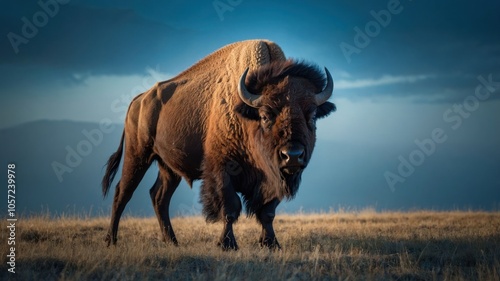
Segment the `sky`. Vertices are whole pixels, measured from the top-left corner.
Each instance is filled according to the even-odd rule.
[[[242,40],[261,38],[277,42],[288,57],[301,59],[329,68],[336,86],[331,100],[337,104],[338,111],[318,124],[318,139],[360,145],[367,147],[379,145],[399,147],[401,154],[410,155],[417,142],[432,137],[435,129],[444,129],[449,142],[464,145],[470,150],[486,146],[495,149],[500,142],[500,32],[499,1],[426,1],[422,0],[332,1],[251,1],[247,0],[187,1],[115,1],[47,0],[24,2],[2,0],[0,15],[0,85],[0,129],[38,120],[68,120],[98,122],[106,120],[123,124],[126,107],[132,98],[158,81],[172,77],[224,45]]]
[[[329,68],[334,75],[336,86],[334,99],[349,102],[367,101],[396,107],[423,103],[447,105],[460,102],[475,91],[479,76],[499,81],[500,49],[500,37],[495,29],[500,25],[500,18],[497,13],[500,5],[497,1],[392,1],[309,1],[307,5],[302,1],[149,1],[145,4],[140,1],[62,1],[48,0],[29,4],[9,1],[0,13],[2,38],[0,48],[0,70],[2,85],[2,113],[0,128],[38,119],[70,119],[94,121],[109,117],[120,123],[123,116],[110,109],[115,99],[124,96],[131,97],[148,88],[156,81],[171,77],[193,64],[198,60],[226,44],[245,39],[264,38],[277,42],[289,57],[303,59]],[[487,100],[491,103],[497,102],[499,94],[494,94]]]

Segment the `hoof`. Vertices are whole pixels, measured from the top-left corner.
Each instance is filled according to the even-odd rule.
[[[275,237],[273,238],[270,237],[264,238],[261,237],[259,240],[259,243],[262,248],[267,247],[269,250],[274,251],[278,250],[279,251],[281,250],[281,246],[280,245]]]
[[[105,240],[107,247],[109,247],[112,243],[112,245],[116,245],[117,239],[112,239],[110,234],[107,234],[104,240]]]
[[[179,246],[179,244],[176,238],[175,237],[171,239],[170,242],[171,244],[177,247]]]
[[[176,246],[179,246],[179,244],[175,236],[172,237],[168,236],[167,237],[163,236],[161,239],[162,242],[168,245],[169,244]]]
[[[227,251],[233,250],[236,251],[239,249],[237,244],[236,241],[228,239],[224,239],[223,241],[219,241],[217,244],[217,246],[221,247],[222,250]]]

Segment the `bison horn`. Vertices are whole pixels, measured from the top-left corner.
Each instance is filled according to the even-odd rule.
[[[318,106],[324,103],[331,97],[334,87],[333,79],[332,78],[330,73],[326,67],[325,66],[325,70],[327,78],[327,84],[324,90],[321,92],[315,95],[316,106],[317,104]]]
[[[249,70],[249,68],[247,68],[242,75],[239,82],[238,87],[238,92],[241,99],[244,103],[250,106],[255,108],[259,108],[261,105],[261,95],[256,95],[248,91],[245,84],[247,74]]]

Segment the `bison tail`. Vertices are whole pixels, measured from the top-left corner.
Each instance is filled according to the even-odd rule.
[[[103,197],[106,197],[110,186],[113,181],[119,166],[119,164],[121,160],[123,149],[124,138],[125,132],[123,131],[119,146],[116,152],[111,155],[107,162],[106,166],[107,166],[105,175],[104,176],[102,182],[102,187]]]

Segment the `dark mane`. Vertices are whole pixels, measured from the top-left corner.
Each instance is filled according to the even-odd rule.
[[[318,92],[322,90],[326,84],[326,77],[324,76],[324,72],[319,69],[318,66],[301,61],[297,61],[290,59],[283,61],[276,61],[269,64],[265,65],[254,71],[249,72],[246,82],[247,88],[254,93],[260,93],[265,85],[273,84],[277,83],[287,76],[300,77],[304,78],[311,82],[316,87]]]

